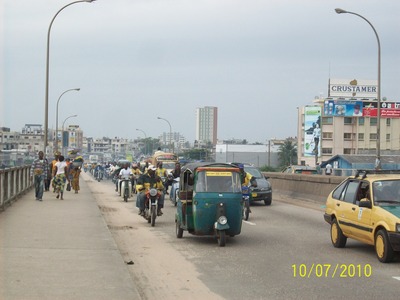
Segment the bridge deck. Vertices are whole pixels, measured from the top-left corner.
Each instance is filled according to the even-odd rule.
[[[20,198],[4,211],[0,213],[0,299],[10,300],[17,299],[126,299],[141,299],[127,268],[97,205],[96,201],[85,181],[80,178],[81,190],[78,195],[73,192],[65,192],[64,200],[58,200],[53,192],[45,192],[42,202],[36,201],[33,189]]]

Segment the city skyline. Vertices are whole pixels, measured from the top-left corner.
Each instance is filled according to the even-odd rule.
[[[172,131],[181,132],[190,142],[196,139],[194,116],[197,107],[214,106],[219,109],[218,140],[239,138],[262,143],[274,137],[283,138],[296,135],[297,107],[311,104],[315,97],[327,97],[329,78],[344,78],[362,80],[377,80],[377,44],[373,32],[367,23],[359,18],[346,14],[339,15],[333,10],[338,7],[361,14],[371,21],[380,37],[382,49],[382,96],[393,102],[399,101],[400,89],[397,83],[400,79],[399,65],[400,31],[396,12],[400,10],[400,2],[392,0],[383,2],[354,0],[344,2],[308,0],[300,2],[292,0],[272,1],[203,0],[186,3],[178,0],[160,1],[99,0],[92,3],[79,3],[65,9],[55,18],[50,38],[49,129],[56,127],[56,101],[65,90],[80,88],[79,92],[64,94],[59,109],[59,121],[71,115],[79,115],[74,122],[91,136],[123,136],[134,138],[141,135],[134,129],[146,126],[148,136],[154,136],[169,130],[168,125],[157,117],[165,118],[171,123]],[[65,0],[55,1],[4,0],[1,11],[4,27],[0,34],[1,46],[2,85],[0,125],[19,130],[25,123],[44,124],[46,34],[51,20],[59,9],[70,2]]]

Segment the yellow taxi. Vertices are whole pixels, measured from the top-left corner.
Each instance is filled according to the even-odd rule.
[[[351,238],[370,245],[374,245],[376,254],[379,261],[384,263],[392,261],[396,253],[400,251],[400,170],[359,170],[355,175],[349,177],[339,184],[329,195],[326,202],[326,208],[324,216],[325,221],[331,225],[330,235],[333,246],[339,248],[343,248],[346,244],[347,238]]]

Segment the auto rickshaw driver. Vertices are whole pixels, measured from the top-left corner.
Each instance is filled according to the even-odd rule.
[[[155,170],[156,172],[156,167],[152,165],[149,165],[147,173],[143,174],[138,178],[136,186],[137,191],[139,192],[137,196],[136,207],[140,208],[139,209],[139,215],[143,216],[145,207],[146,193],[151,188],[155,188],[160,191],[161,195],[158,201],[158,208],[157,215],[160,216],[163,214],[161,209],[163,208],[164,204],[164,196],[163,189],[164,191],[164,186],[160,177],[156,175]]]

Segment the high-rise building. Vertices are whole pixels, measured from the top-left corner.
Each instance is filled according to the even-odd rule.
[[[217,142],[217,129],[218,111],[218,107],[212,107],[206,106],[208,107],[198,108],[196,110],[196,139],[201,146],[202,143],[206,145],[209,141],[215,146]]]

